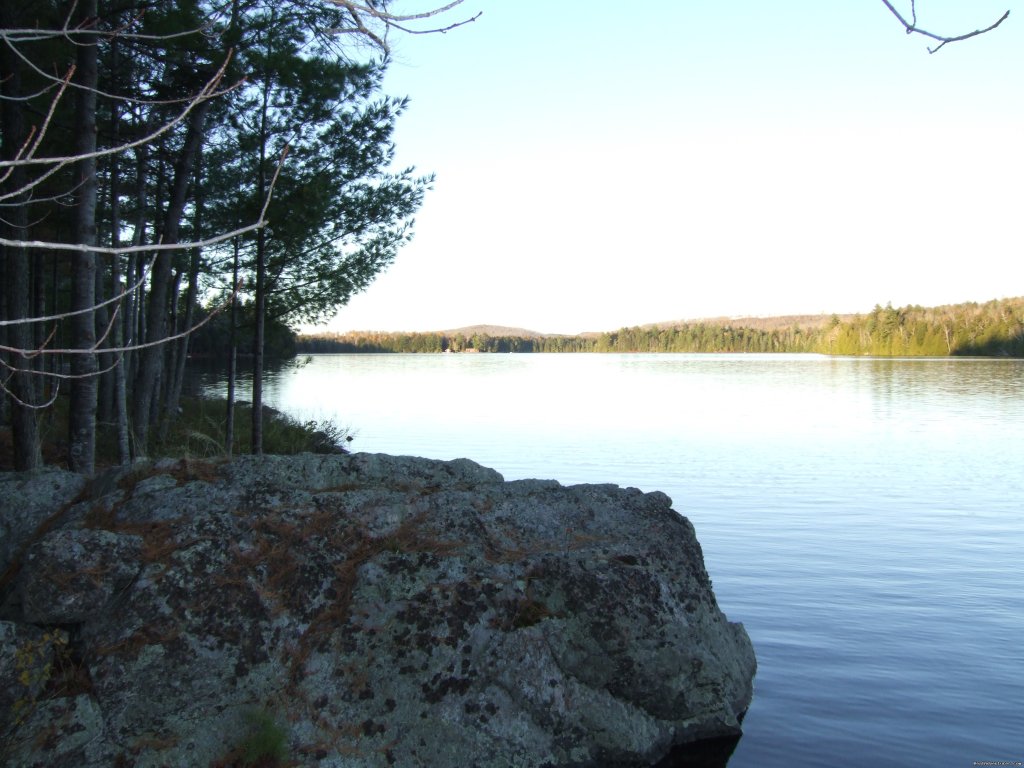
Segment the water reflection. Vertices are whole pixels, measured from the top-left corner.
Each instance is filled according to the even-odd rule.
[[[655,764],[655,768],[725,768],[729,761],[739,741],[739,737],[707,740],[676,748],[662,760]]]

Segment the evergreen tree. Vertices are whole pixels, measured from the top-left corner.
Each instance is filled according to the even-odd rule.
[[[456,4],[402,16],[376,4],[303,0],[42,0],[0,4],[0,199],[8,211],[0,225],[0,333],[5,363],[14,375],[0,379],[0,415],[12,428],[18,467],[29,468],[39,464],[37,413],[57,396],[70,368],[69,466],[84,473],[93,472],[97,403],[117,418],[121,461],[129,460],[129,411],[135,456],[148,451],[151,425],[175,412],[199,296],[212,288],[231,290],[235,244],[245,273],[257,274],[255,322],[262,329],[268,315],[282,321],[322,318],[370,282],[406,241],[429,179],[391,169],[393,125],[406,103],[378,96],[384,61],[356,62],[345,55],[355,41],[369,41],[385,53],[388,32],[422,22]],[[292,147],[273,206],[268,206],[283,145]]]

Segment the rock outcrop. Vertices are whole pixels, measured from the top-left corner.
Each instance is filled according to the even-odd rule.
[[[7,537],[0,549],[7,559],[0,589],[0,763],[13,766],[399,766],[574,766],[651,765],[682,744],[737,734],[752,695],[755,658],[745,630],[719,612],[691,523],[672,510],[668,496],[609,485],[562,486],[554,481],[504,481],[498,473],[470,462],[357,454],[341,456],[247,457],[220,463],[164,462],[95,478],[87,487],[72,475],[50,472],[35,481],[0,476],[0,516]]]

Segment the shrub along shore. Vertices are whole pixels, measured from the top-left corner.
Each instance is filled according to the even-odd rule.
[[[183,397],[177,417],[154,430],[148,453],[149,458],[218,458],[249,453],[251,442],[252,406],[246,402],[236,402],[231,452],[226,447],[226,425],[227,401],[221,398]],[[307,452],[323,454],[348,452],[344,448],[350,435],[331,422],[299,421],[265,405],[263,411],[263,431],[264,453],[290,455]],[[67,449],[67,398],[59,398],[52,409],[45,411],[41,419],[41,443],[45,462],[49,465],[64,466]],[[100,422],[97,430],[96,467],[114,466],[117,462],[115,425]],[[0,429],[0,472],[15,469],[9,429]]]

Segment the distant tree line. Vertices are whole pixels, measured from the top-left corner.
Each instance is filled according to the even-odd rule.
[[[296,340],[299,353],[356,353],[529,352],[794,353],[817,353],[839,355],[911,356],[939,356],[962,355],[1024,357],[1024,297],[928,308],[912,306],[898,308],[876,305],[870,313],[844,318],[835,315],[778,328],[769,322],[737,323],[711,321],[684,323],[668,327],[633,327],[600,334],[526,337],[432,333],[364,333],[303,335]]]
[[[815,351],[844,355],[912,356],[981,356],[1024,357],[1024,296],[1010,299],[994,300],[983,304],[967,303],[929,308],[910,306],[898,308],[875,306],[871,313],[828,328],[818,343]]]
[[[256,312],[255,303],[251,301],[240,301],[236,307],[234,322],[228,312],[212,312],[204,307],[197,308],[196,315],[201,324],[190,334],[189,358],[200,358],[211,361],[224,361],[234,353],[247,359],[252,356],[255,343],[256,323]],[[296,356],[296,334],[284,321],[269,316],[264,323],[264,356],[267,362],[286,360]]]

